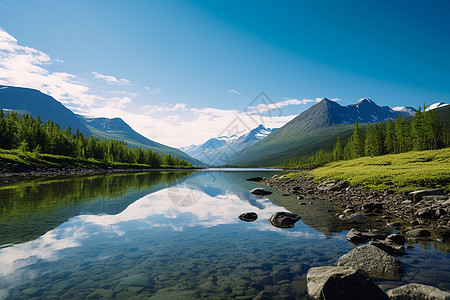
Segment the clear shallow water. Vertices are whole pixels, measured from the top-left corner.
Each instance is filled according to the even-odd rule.
[[[144,174],[114,175],[27,181],[10,187],[0,186],[1,217],[0,222],[1,244],[10,246],[0,248],[0,298],[17,299],[47,298],[72,299],[124,298],[142,299],[250,298],[258,295],[291,297],[302,299],[306,297],[305,277],[309,267],[334,265],[339,257],[354,248],[345,238],[349,225],[336,223],[333,213],[325,213],[325,209],[335,209],[326,201],[312,199],[315,205],[299,206],[294,197],[286,197],[277,191],[268,197],[257,197],[250,194],[249,190],[260,185],[242,179],[257,176],[267,177],[277,173],[273,171],[209,172],[159,172]],[[418,245],[402,260],[405,268],[404,282],[416,282],[435,285],[450,290],[450,272],[448,248],[444,245],[429,245]],[[293,229],[274,228],[266,219],[274,212],[288,210],[304,216]],[[255,222],[242,222],[237,217],[241,212],[256,211],[259,217]],[[380,282],[387,288],[403,282]]]

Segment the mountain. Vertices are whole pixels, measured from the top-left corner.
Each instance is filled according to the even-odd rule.
[[[443,102],[437,102],[439,103],[435,103],[430,105],[426,107],[425,111],[433,110],[439,108],[444,107],[450,105]]]
[[[394,107],[391,109],[402,114],[407,117],[411,117],[415,115],[416,111],[417,110],[412,107],[404,106],[400,107]]]
[[[77,128],[87,136],[92,135],[99,138],[112,138],[122,140],[132,147],[140,147],[162,153],[168,153],[190,162],[196,166],[203,166],[204,164],[179,150],[156,142],[145,137],[133,130],[129,125],[119,118],[107,119],[109,118],[89,118],[74,114],[74,113],[52,97],[34,89],[6,86],[0,86],[0,109],[16,111],[22,113],[27,113],[35,117],[39,117],[44,122],[48,120],[58,123],[62,129],[71,128],[73,133]]]
[[[404,112],[395,111],[386,106],[381,107],[377,105],[371,100],[366,98],[362,99],[356,104],[343,106],[324,97],[321,101],[302,113],[286,124],[259,142],[243,150],[238,157],[230,160],[230,164],[253,166],[271,166],[276,165],[291,157],[308,154],[321,148],[331,147],[339,135],[343,140],[352,134],[353,128],[353,124],[357,121],[360,123],[368,123],[384,121],[390,118],[394,118],[398,115],[404,115]]]
[[[199,160],[210,165],[220,165],[227,164],[229,161],[238,157],[240,152],[259,141],[274,131],[275,129],[267,128],[262,124],[243,135],[239,136],[234,135],[229,137],[227,136],[223,136],[209,139],[205,143],[198,145],[193,145],[181,148],[179,149],[186,152],[186,153]]]

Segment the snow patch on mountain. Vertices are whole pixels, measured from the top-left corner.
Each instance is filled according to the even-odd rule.
[[[449,104],[442,102],[438,102],[433,104],[432,104],[426,107],[425,111],[427,111],[435,109],[449,105]]]

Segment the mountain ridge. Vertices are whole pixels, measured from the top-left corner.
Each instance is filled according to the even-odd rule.
[[[140,147],[146,149],[151,149],[159,153],[166,153],[174,155],[181,159],[187,160],[196,166],[203,166],[204,164],[178,149],[158,143],[143,136],[135,131],[125,122],[120,118],[115,118],[111,119],[105,118],[91,118],[77,115],[54,98],[35,89],[0,85],[0,109],[9,109],[23,113],[27,113],[34,117],[39,117],[44,123],[48,120],[59,124],[62,130],[70,127],[73,133],[77,129],[87,136],[92,135],[98,138],[116,139],[125,141],[130,147]],[[101,122],[107,123],[113,127],[106,128],[102,128]]]

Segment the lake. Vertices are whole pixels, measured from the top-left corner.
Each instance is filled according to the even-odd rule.
[[[225,299],[271,299],[309,299],[306,293],[306,274],[309,268],[336,264],[339,257],[356,247],[347,241],[345,235],[353,225],[336,220],[335,213],[341,209],[324,199],[308,198],[312,205],[298,205],[297,198],[244,179],[257,176],[268,177],[282,172],[271,170],[226,170],[217,169],[208,171],[180,171],[32,179],[0,184],[0,299]],[[376,281],[385,289],[411,282],[433,285],[445,290],[450,290],[450,257],[448,244],[429,242],[415,245],[413,250],[407,250],[407,256],[399,258],[403,266],[405,275],[401,281]],[[302,219],[293,228],[283,229],[272,226],[267,219],[276,211],[290,211],[301,215]],[[239,214],[253,211],[259,215],[255,222],[243,222],[237,218]],[[256,187],[262,187],[274,193],[266,197],[253,196],[248,191]]]

